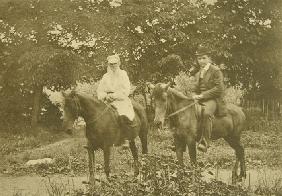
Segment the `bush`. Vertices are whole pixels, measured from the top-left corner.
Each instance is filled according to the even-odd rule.
[[[17,86],[4,86],[2,90],[0,92],[0,116],[1,124],[0,131],[7,132],[22,132],[22,130],[25,130],[29,128],[29,124],[31,117],[32,96],[31,92],[27,90],[22,88],[23,87],[19,85]]]
[[[42,100],[42,104],[40,116],[40,123],[44,126],[55,130],[60,127],[62,123],[62,119],[61,118],[62,114],[60,110],[59,106],[57,103],[56,105],[52,103],[46,94],[45,93]]]
[[[225,90],[225,92],[224,99],[226,103],[231,103],[236,105],[240,105],[241,103],[241,101],[245,93],[245,90],[241,90],[243,89],[239,86],[231,86],[229,87]]]
[[[216,181],[207,182],[202,180],[201,171],[198,169],[186,167],[183,168],[178,165],[173,157],[166,156],[149,155],[141,159],[141,169],[140,167],[141,176],[138,181],[132,179],[126,171],[121,175],[117,177],[108,186],[100,185],[103,187],[96,187],[95,191],[97,195],[174,195],[178,196],[183,195],[247,195],[247,191],[240,187],[228,185],[222,182]]]
[[[175,84],[175,88],[180,91],[184,93],[184,94],[188,96],[191,95],[192,89],[195,84],[195,78],[184,72],[180,72],[179,75],[176,76],[174,80]]]

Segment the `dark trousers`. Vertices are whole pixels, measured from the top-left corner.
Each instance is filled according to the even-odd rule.
[[[202,136],[200,140],[200,143],[204,144],[207,148],[209,145],[211,136],[212,126],[212,119],[216,111],[217,105],[216,101],[214,100],[209,100],[202,102],[204,106],[202,116],[202,126],[201,124],[202,130]]]

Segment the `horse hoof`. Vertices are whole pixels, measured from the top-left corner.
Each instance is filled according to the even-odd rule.
[[[207,147],[202,144],[199,144],[197,148],[198,150],[205,153],[206,151],[207,153]]]
[[[129,149],[129,143],[128,142],[124,143],[121,147],[123,148],[121,149],[125,149],[123,150]]]

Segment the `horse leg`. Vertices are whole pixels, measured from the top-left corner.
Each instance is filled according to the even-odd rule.
[[[232,171],[232,184],[236,184],[237,182],[238,181],[239,181],[238,175],[237,170],[238,172],[239,160],[237,157],[236,160],[234,167]]]
[[[244,149],[240,141],[240,138],[236,137],[227,137],[229,138],[225,138],[225,139],[228,143],[235,151],[236,157],[236,161],[235,165],[233,169],[232,175],[235,177],[232,176],[232,181],[235,180],[235,182],[238,178],[238,174],[237,173],[239,162],[240,164],[240,181],[242,178],[246,178],[246,174],[245,159]]]
[[[134,176],[138,176],[139,172],[138,161],[138,151],[134,140],[130,140],[129,144],[131,152],[132,152],[132,154],[134,161]]]
[[[175,133],[174,136],[175,149],[178,162],[179,165],[184,165],[183,160],[183,153],[185,150],[186,144],[184,143],[183,142]]]
[[[146,133],[141,131],[139,135],[140,141],[141,141],[142,149],[142,154],[147,154],[148,152],[147,136],[147,134]]]
[[[110,165],[110,146],[105,146],[103,150],[104,158],[104,171],[106,175],[107,178],[109,179],[110,168],[109,163]]]
[[[89,176],[90,174],[89,178],[90,188],[92,189],[94,187],[95,183],[95,152],[93,148],[92,147],[88,145],[87,148],[88,153],[89,169]]]
[[[242,145],[240,141],[239,140],[240,155],[240,178],[245,178],[245,180],[247,175],[246,174],[245,156],[244,147]]]
[[[187,138],[187,142],[189,154],[191,164],[194,166],[196,165],[196,142],[195,137],[190,137],[192,136],[188,137]]]

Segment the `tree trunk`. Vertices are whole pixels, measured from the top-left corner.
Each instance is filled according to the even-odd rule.
[[[39,85],[41,86],[37,86],[34,88],[34,92],[33,107],[32,114],[31,125],[33,128],[37,127],[38,123],[39,116],[40,110],[40,101],[42,96],[43,86]]]

